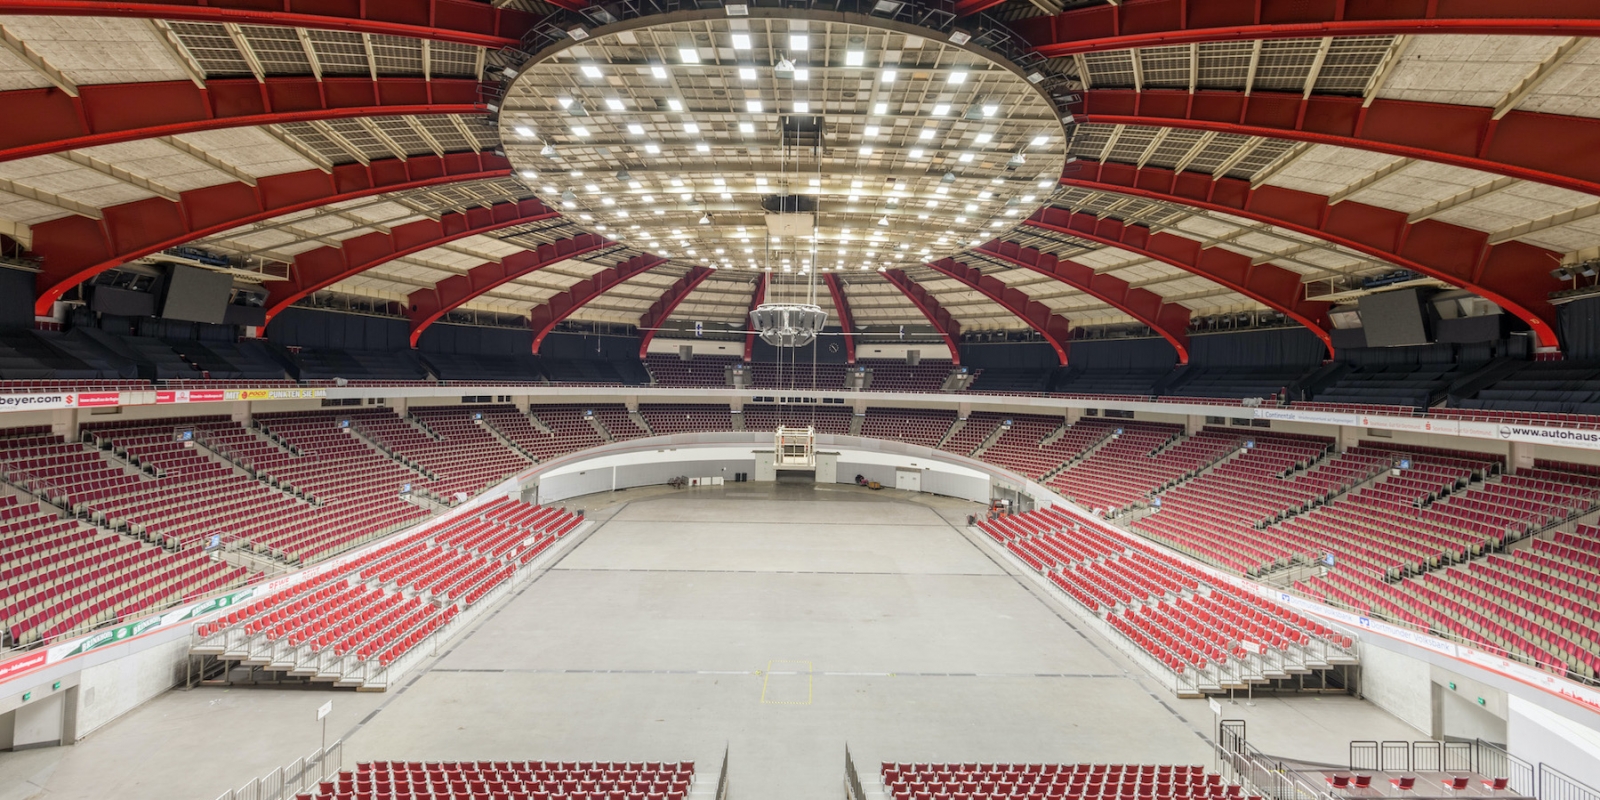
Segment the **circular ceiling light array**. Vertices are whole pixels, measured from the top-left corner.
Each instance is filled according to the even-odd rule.
[[[919,29],[864,17],[808,18],[803,12],[755,9],[763,14],[740,19],[710,12],[652,24],[646,18],[591,32],[589,39],[557,45],[525,66],[508,92],[499,122],[503,145],[519,176],[580,225],[601,235],[685,264],[794,273],[903,267],[947,256],[1002,234],[1046,202],[1067,159],[1064,132],[1050,102],[1015,68]],[[815,200],[817,224],[812,233],[786,237],[768,232],[762,199],[796,194]],[[793,152],[806,149],[807,170],[795,171]]]

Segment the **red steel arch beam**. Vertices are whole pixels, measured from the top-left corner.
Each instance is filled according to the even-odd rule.
[[[78,98],[54,88],[0,91],[0,106],[14,123],[0,127],[0,162],[128,141],[229,128],[357,117],[408,115],[479,114],[486,112],[477,95],[478,82],[468,79],[451,79],[331,77],[319,81],[310,76],[274,76],[259,82],[253,79],[210,80],[203,89],[188,81],[88,85],[80,87]]]
[[[1304,300],[1300,275],[1272,264],[1252,264],[1250,257],[1218,247],[1203,247],[1201,242],[1172,234],[1153,232],[1148,228],[1109,218],[1101,220],[1092,215],[1051,207],[1042,209],[1027,220],[1026,224],[1119,248],[1161,261],[1212,281],[1282,312],[1304,325],[1323,342],[1331,358],[1333,349],[1329,332],[1328,303]]]
[[[260,177],[254,187],[244,183],[224,184],[181,192],[178,203],[156,197],[101,209],[102,221],[80,216],[63,217],[33,226],[33,253],[43,258],[43,268],[37,277],[36,315],[49,316],[52,304],[74,286],[102,272],[141,257],[240,226],[317,207],[381,194],[451,183],[506,177],[511,171],[508,160],[489,153],[460,153],[443,156],[414,156],[403,162],[395,159],[337,166],[329,173],[313,170]]]
[[[539,15],[467,0],[116,0],[0,0],[0,15],[30,15],[141,18],[308,28],[411,37],[495,48],[519,45],[522,35],[538,21]],[[574,0],[550,0],[555,5],[577,11],[583,4]]]
[[[1253,189],[1248,181],[1192,173],[1174,174],[1171,170],[1116,163],[1091,164],[1089,169],[1062,179],[1064,185],[1173,203],[1240,216],[1315,237],[1448,282],[1498,304],[1530,325],[1543,347],[1558,347],[1557,309],[1548,302],[1548,294],[1563,287],[1548,272],[1561,262],[1561,254],[1514,240],[1492,245],[1487,233],[1431,219],[1410,224],[1405,213],[1350,201],[1333,204],[1325,196],[1268,185]]]
[[[957,17],[969,16],[990,9],[1007,1],[1005,0],[956,0],[954,11]]]
[[[1179,44],[1265,39],[1414,34],[1469,34],[1543,36],[1600,36],[1600,9],[1586,0],[1528,0],[1511,4],[1470,0],[1207,0],[1198,3],[1181,0],[1128,0],[1120,5],[1114,4],[1007,22],[1008,26],[1033,45],[1039,54],[1054,57],[1109,50]]]
[[[387,232],[375,232],[345,240],[338,246],[327,246],[304,252],[296,256],[289,269],[290,279],[272,283],[266,305],[268,322],[295,302],[319,290],[386,262],[469,236],[514,226],[559,217],[559,213],[545,206],[537,198],[498,204],[488,208],[473,208],[464,213],[455,212],[443,215],[438,220],[426,219],[400,225]]]
[[[1146,289],[1131,287],[1126,281],[1107,274],[1098,274],[1090,267],[1015,243],[994,240],[977,247],[974,251],[986,256],[1035,271],[1067,284],[1113,306],[1154,330],[1169,341],[1176,350],[1179,364],[1187,364],[1189,360],[1189,339],[1187,329],[1191,310],[1179,304],[1168,303],[1158,294]]]
[[[544,340],[553,330],[556,325],[586,304],[622,282],[666,263],[667,259],[650,254],[643,254],[623,261],[573,285],[565,291],[554,296],[544,304],[534,308],[531,313],[531,325],[534,332],[532,353],[537,355]]]
[[[856,364],[856,341],[854,320],[844,293],[842,284],[836,273],[824,273],[823,278],[829,291],[833,304],[838,315],[844,341],[848,364]]]
[[[1496,121],[1493,108],[1379,99],[1365,106],[1362,98],[1284,93],[1205,91],[1199,92],[1106,89],[1085,91],[1080,122],[1178,128],[1274,138],[1358,149],[1472,169],[1600,196],[1600,160],[1592,157],[1600,138],[1600,119],[1514,111]]]
[[[1069,323],[1042,302],[1031,300],[1021,289],[1010,288],[997,278],[983,275],[979,269],[950,257],[938,261],[928,262],[926,266],[978,292],[1023,320],[1042,335],[1057,353],[1059,365],[1064,366],[1068,363],[1068,346]]]
[[[950,313],[942,308],[937,299],[921,285],[912,280],[902,270],[884,270],[882,273],[887,281],[901,291],[943,337],[950,351],[953,365],[960,366],[959,346],[960,324]]]
[[[444,279],[430,289],[420,289],[408,295],[408,313],[411,321],[410,344],[415,348],[423,331],[434,322],[464,303],[510,281],[563,261],[610,246],[612,242],[593,234],[586,233],[540,245],[533,251],[524,250],[507,256],[499,263],[487,262],[471,268],[465,275],[457,275]]]
[[[648,346],[660,328],[684,299],[715,271],[705,266],[693,266],[690,271],[673,283],[651,306],[640,318],[638,325],[641,335],[639,354],[641,360],[645,358]]]
[[[748,310],[753,313],[765,300],[771,274],[763,272],[758,275],[758,279],[754,288]],[[746,333],[743,359],[747,364],[753,360],[754,346],[757,335],[753,328]],[[751,325],[748,315],[745,321],[747,328]]]

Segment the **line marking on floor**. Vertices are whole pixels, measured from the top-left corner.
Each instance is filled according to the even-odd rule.
[[[788,705],[811,705],[813,698],[813,688],[812,665],[811,661],[781,660],[770,660],[763,675],[762,688],[760,703],[765,704]],[[770,678],[774,674],[786,676],[804,675],[806,679],[806,698],[805,702],[795,701],[773,700],[767,698]],[[775,669],[774,665],[804,664],[805,670]]]

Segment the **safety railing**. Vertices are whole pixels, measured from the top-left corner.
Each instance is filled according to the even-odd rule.
[[[315,788],[319,782],[338,772],[342,767],[342,740],[337,740],[325,749],[319,747],[309,755],[277,769],[242,786],[219,795],[217,800],[287,800],[300,792]]]
[[[846,800],[866,800],[866,796],[861,783],[859,774],[855,765],[848,745],[845,747],[845,776],[844,785]]]

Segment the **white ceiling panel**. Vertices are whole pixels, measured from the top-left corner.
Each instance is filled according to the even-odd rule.
[[[45,61],[79,85],[168,81],[188,81],[187,75],[174,55],[162,44],[153,25],[147,20],[95,17],[0,16],[0,25],[22,41]]]
[[[1450,35],[1446,36],[1413,36],[1377,96],[1387,99],[1494,107],[1544,60],[1549,57],[1564,40],[1556,37],[1536,37]]]

